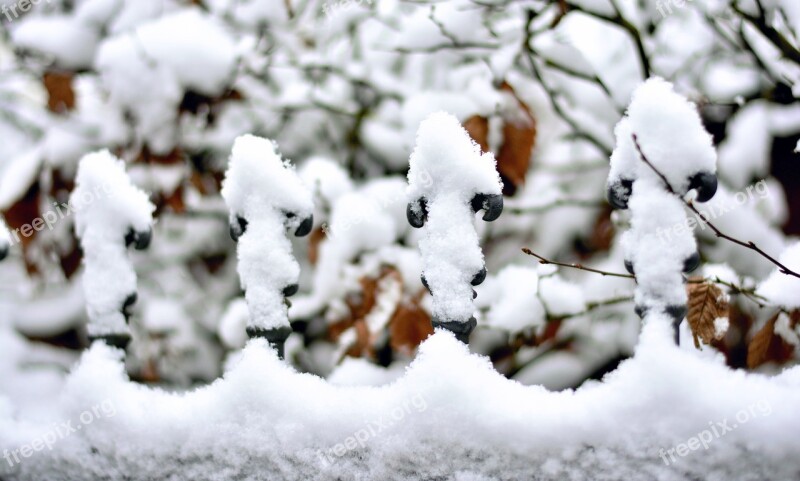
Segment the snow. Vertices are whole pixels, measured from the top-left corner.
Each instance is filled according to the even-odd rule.
[[[684,262],[697,251],[696,242],[692,231],[685,227],[686,217],[683,205],[679,199],[664,190],[660,180],[646,178],[637,180],[634,184],[630,203],[631,217],[631,229],[624,234],[622,241],[627,259],[632,263],[637,280],[636,299],[637,306],[662,310],[672,306],[685,306],[687,300],[682,273]]]
[[[11,34],[13,43],[19,48],[28,49],[53,58],[57,66],[66,69],[73,69],[80,70],[91,66],[99,38],[99,33],[94,26],[76,21],[68,16],[52,15],[54,16],[41,16],[25,19]]]
[[[246,135],[236,139],[232,151],[222,190],[222,195],[230,211],[230,226],[237,231],[240,227],[242,218],[246,223],[246,228],[239,233],[237,252],[239,261],[238,270],[250,313],[248,326],[265,330],[289,326],[283,290],[289,286],[298,284],[300,268],[292,253],[292,246],[287,236],[287,231],[295,233],[307,222],[313,222],[313,205],[311,193],[299,178],[292,164],[282,159],[276,150],[277,146],[269,140],[251,135]]]
[[[474,224],[474,215],[470,202],[478,194],[501,196],[501,183],[496,170],[496,163],[491,153],[482,153],[454,116],[440,112],[432,114],[420,124],[416,146],[411,156],[408,176],[409,184],[407,195],[412,210],[419,212],[419,200],[425,198],[428,214],[423,236],[418,243],[424,264],[423,270],[434,299],[433,316],[443,322],[468,322],[474,313],[471,281],[485,266]]]
[[[0,181],[0,209],[5,210],[9,209],[18,200],[23,197],[38,176],[43,159],[41,148],[35,147],[17,155],[6,168]]]
[[[800,327],[792,328],[791,318],[785,313],[781,313],[775,323],[774,330],[775,334],[779,336],[787,343],[795,347],[800,346]]]
[[[582,289],[576,284],[567,281],[558,276],[549,276],[541,279],[539,286],[540,295],[543,302],[548,313],[554,316],[564,316],[577,314],[582,312],[587,308]]]
[[[211,96],[220,94],[229,83],[235,66],[236,58],[236,45],[221,23],[204,14],[198,9],[188,9],[144,24],[136,30],[135,36],[140,46],[151,61],[167,66],[176,76],[183,88]]]
[[[758,286],[757,293],[767,298],[773,304],[791,310],[800,308],[800,279],[781,273],[777,268]],[[784,252],[780,255],[778,260],[788,268],[796,272],[800,272],[800,243],[796,243],[787,247]]]
[[[139,134],[156,153],[166,153],[172,149],[176,140],[176,122],[179,104],[185,91],[190,90],[210,96],[220,95],[231,81],[237,58],[236,46],[230,36],[219,23],[196,9],[188,9],[144,23],[131,32],[124,32],[103,41],[98,50],[94,63],[110,92],[111,99],[122,108],[130,110],[135,118]]]
[[[4,218],[0,214],[0,251],[7,251],[10,246],[12,241],[9,230]],[[1,256],[5,258],[5,255]]]
[[[129,479],[219,479],[220,475],[259,480],[266,469],[280,479],[428,479],[434,475],[450,479],[506,479],[534,472],[543,480],[582,478],[603,479],[683,479],[687,473],[709,479],[791,479],[799,443],[795,434],[800,427],[795,408],[800,402],[800,372],[795,367],[774,378],[730,371],[718,356],[709,359],[671,345],[658,315],[645,325],[636,355],[601,382],[590,383],[575,391],[549,392],[539,386],[523,386],[496,373],[486,357],[471,354],[448,333],[437,333],[423,344],[418,357],[399,379],[382,387],[339,387],[285,365],[261,340],[251,341],[236,364],[212,385],[179,394],[128,382],[117,352],[97,343],[75,366],[54,406],[53,420],[72,420],[83,428],[13,467],[12,479],[87,479],[86,467],[101,470],[114,465]],[[0,416],[4,434],[0,439],[0,449],[14,449],[32,442],[52,427],[52,422],[18,418],[5,409]],[[675,446],[712,432],[710,426],[726,420],[729,429],[715,435],[703,452],[677,456]],[[90,423],[79,423],[80,414],[94,406],[106,406]],[[452,473],[454,458],[460,475]],[[361,443],[345,441],[357,436]]]
[[[275,2],[271,0],[255,0],[247,2],[242,2],[230,0],[211,0],[208,3],[213,12],[220,14],[224,14],[231,17],[236,23],[241,24],[250,28],[256,28],[263,24],[268,24],[277,25],[285,22],[288,18],[288,14],[286,9],[288,4],[284,2]]]
[[[405,375],[406,366],[399,363],[393,364],[389,369],[380,367],[364,359],[351,358],[347,357],[342,362],[326,379],[329,384],[336,386],[382,386],[391,384],[401,378]]]
[[[312,295],[295,299],[290,314],[293,319],[307,319],[327,305],[347,288],[342,281],[345,269],[350,262],[367,253],[376,253],[403,237],[409,229],[405,216],[406,200],[405,196],[406,184],[404,180],[398,177],[388,177],[368,182],[351,192],[347,192],[337,197],[333,204],[328,222],[321,226],[326,236],[319,246],[319,256],[312,282]],[[402,260],[390,255],[387,260],[393,263]],[[415,285],[418,281],[420,273],[416,273]],[[398,250],[392,250],[391,253],[397,254]]]
[[[546,314],[544,306],[538,296],[539,284],[539,276],[536,269],[518,266],[506,266],[495,276],[489,276],[484,284],[476,288],[479,294],[476,303],[479,307],[488,306],[488,311],[486,315],[486,325],[513,333],[518,333],[530,328],[535,329],[542,328],[546,320]]]
[[[617,145],[611,157],[611,167],[608,179],[609,199],[615,207],[630,208],[631,228],[623,234],[622,241],[626,261],[630,263],[636,276],[637,284],[635,299],[639,312],[644,315],[653,310],[670,313],[678,318],[684,312],[687,300],[683,275],[685,263],[693,256],[698,255],[692,226],[686,212],[681,199],[667,191],[671,188],[679,195],[685,195],[690,189],[697,189],[695,197],[707,202],[716,192],[716,156],[711,137],[705,129],[695,106],[674,91],[671,84],[659,78],[651,78],[636,89],[626,115],[618,124],[615,130]],[[699,186],[691,185],[695,178],[701,174],[711,176]],[[669,184],[668,188],[659,174],[663,175]],[[636,146],[637,141],[643,155]]]
[[[315,205],[323,204],[329,209],[336,201],[340,197],[346,193],[352,191],[354,187],[353,182],[341,165],[333,160],[323,157],[313,157],[306,160],[298,170],[298,174],[303,181],[315,194]],[[319,219],[323,218],[320,214]]]
[[[747,199],[743,204],[741,200],[746,191],[732,192],[722,184],[714,198],[697,209],[703,213],[721,230],[727,234],[746,241],[752,241],[770,255],[777,256],[786,249],[787,243],[780,229],[767,220],[758,205],[763,199],[756,202],[747,195]],[[705,249],[705,253],[712,262],[726,262],[739,273],[759,279],[766,277],[773,270],[773,264],[759,256],[742,255],[742,247],[728,242],[717,242]],[[695,230],[700,239],[716,239],[712,230],[699,221]],[[756,191],[753,195],[753,199],[761,195]]]
[[[137,136],[146,141],[152,150],[157,153],[167,153],[175,143],[176,130],[174,126],[177,115],[177,108],[183,95],[175,74],[166,66],[150,61],[142,54],[136,39],[128,34],[110,38],[103,42],[95,59],[95,65],[109,91],[111,101],[123,109],[128,109],[135,120]]]
[[[714,333],[715,339],[721,339],[725,336],[729,329],[730,325],[730,321],[727,317],[725,318],[718,318],[714,320],[715,335]]]
[[[88,332],[90,336],[99,336],[129,333],[126,319],[123,313],[123,305],[130,296],[136,294],[137,277],[126,251],[126,240],[130,233],[139,236],[152,236],[152,214],[155,208],[150,202],[147,195],[132,184],[125,171],[125,164],[106,150],[84,156],[81,160],[76,179],[76,187],[71,196],[69,204],[75,215],[75,233],[80,240],[84,255],[84,265],[83,284],[89,318]]]
[[[726,264],[705,264],[702,268],[703,277],[710,279],[718,279],[722,281],[736,285],[741,284],[741,278],[736,272],[736,271]]]
[[[645,154],[655,167],[665,175],[673,189],[680,193],[688,192],[690,178],[698,172],[716,173],[716,164],[717,156],[712,144],[712,138],[705,129],[695,106],[673,90],[673,85],[659,78],[651,78],[639,87],[635,92],[627,113],[630,120],[630,131],[637,136]],[[656,175],[650,168],[638,161],[638,177]],[[626,146],[624,151],[630,154],[630,146]]]
[[[663,19],[656,1],[572,0],[565,11],[556,2],[341,0],[59,0],[41,3],[10,23],[0,55],[0,209],[14,227],[68,199],[81,156],[104,147],[126,161],[128,177],[160,206],[153,247],[145,254],[117,253],[134,271],[138,302],[130,326],[134,341],[123,357],[100,344],[86,351],[86,303],[99,299],[81,288],[87,267],[71,273],[78,254],[71,215],[19,247],[0,266],[0,480],[109,479],[289,479],[620,480],[789,480],[798,476],[798,356],[752,371],[740,365],[749,343],[785,300],[769,298],[766,309],[731,288],[732,319],[715,319],[716,335],[728,329],[721,348],[694,349],[688,322],[681,325],[682,347],[673,346],[671,320],[657,311],[681,301],[683,257],[698,247],[706,264],[699,272],[749,289],[774,287],[791,304],[799,287],[758,254],[719,238],[666,193],[632,146],[632,133],[682,196],[687,177],[714,168],[697,111],[719,142],[719,193],[699,207],[725,232],[757,244],[775,258],[796,241],[782,231],[790,217],[791,173],[768,164],[800,130],[800,68],[722,0],[690,1]],[[219,191],[235,139],[247,133],[276,141],[283,159],[293,159],[314,232],[311,242],[295,238],[280,209],[287,196],[264,200],[288,183],[246,167],[247,188],[264,201],[249,214],[272,227],[257,229],[250,218],[238,246],[227,236],[229,211]],[[488,151],[498,152],[519,101],[537,116],[537,140],[524,186],[503,201],[513,212],[494,223],[474,222],[473,194],[500,191],[496,173],[469,144],[457,124],[477,115],[488,119]],[[420,309],[419,323],[431,318],[443,293],[458,296],[456,309],[479,322],[468,350],[444,331],[429,337],[419,351],[403,342],[405,321],[396,307]],[[247,342],[252,300],[272,304],[286,327],[283,283],[295,278],[300,290],[287,311],[294,328],[280,361],[263,341]],[[417,147],[429,163],[409,188],[405,175],[421,122],[439,110],[455,116]],[[762,0],[770,26],[796,44],[799,4],[794,0]],[[629,209],[608,213],[601,202],[612,149],[611,181],[628,175],[634,195]],[[624,259],[633,260],[640,279],[602,276],[572,269],[538,265],[519,248],[526,247],[553,260],[624,273]],[[11,467],[3,455],[36,443],[69,419],[82,429]],[[70,78],[76,107],[51,113],[42,73]],[[462,290],[429,295],[419,279],[433,257]],[[652,70],[675,85],[647,81],[620,123],[620,118],[646,73],[625,24],[637,29]],[[725,419],[738,427],[670,462],[667,452],[691,443]],[[786,313],[775,324],[777,340],[796,345],[800,334]],[[279,294],[243,297],[241,270]],[[406,206],[422,218],[421,195],[436,197],[420,230],[408,225]],[[352,341],[363,341],[366,326],[370,347],[358,359],[342,356]],[[633,306],[634,291],[643,304],[658,307],[639,320]],[[469,286],[476,269],[486,267],[489,276],[481,286]],[[98,407],[101,417],[85,425],[79,415]],[[132,288],[124,275],[104,289]],[[337,337],[330,332],[353,321],[358,325]],[[421,256],[419,243],[438,251]],[[739,6],[758,14],[753,0]]]
[[[738,112],[729,123],[727,130],[728,135],[719,147],[719,165],[720,175],[734,189],[741,189],[748,185],[753,178],[762,178],[768,173],[772,140],[771,133],[763,126],[768,125],[769,117],[769,112],[767,104],[763,102],[753,102]]]
[[[249,316],[249,312],[246,300],[243,298],[237,298],[230,302],[222,317],[218,330],[218,335],[226,347],[234,349],[243,348],[247,340],[246,327]]]

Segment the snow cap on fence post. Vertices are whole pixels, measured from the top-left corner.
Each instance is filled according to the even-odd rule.
[[[81,159],[76,180],[76,187],[71,194],[69,206],[75,213],[75,231],[84,253],[84,266],[83,283],[89,319],[88,333],[91,340],[103,340],[109,345],[125,349],[130,340],[130,331],[128,324],[131,308],[137,299],[137,276],[127,252],[129,246],[141,251],[149,247],[152,236],[153,213],[155,208],[144,192],[132,184],[125,170],[125,163],[105,150],[88,154]]]
[[[688,311],[684,276],[699,267],[700,259],[693,231],[689,227],[682,197],[694,192],[694,201],[703,202],[710,200],[717,191],[716,154],[711,137],[705,129],[695,106],[673,90],[673,85],[659,78],[652,78],[637,89],[627,112],[615,129],[616,146],[611,158],[611,167],[608,179],[608,200],[614,208],[631,210],[631,228],[622,237],[626,270],[636,275],[637,285],[635,297],[637,313],[643,318],[651,311],[663,312],[672,318],[677,342],[679,326]]]
[[[443,112],[430,114],[419,126],[415,148],[410,158],[407,217],[412,227],[425,229],[419,245],[423,260],[422,282],[433,296],[433,325],[452,331],[465,344],[476,324],[473,301],[475,293],[472,287],[481,284],[487,275],[484,260],[475,227],[475,213],[483,210],[483,221],[495,221],[503,211],[502,185],[492,153],[483,153],[454,116]]]
[[[11,243],[11,237],[4,219],[1,215],[0,218],[0,261],[3,261],[8,255],[10,251]]]
[[[251,135],[244,135],[235,140],[222,190],[222,195],[230,211],[230,235],[237,243],[239,273],[249,312],[247,336],[265,338],[283,358],[283,347],[292,330],[288,318],[288,298],[298,292],[299,265],[292,253],[292,246],[287,233],[300,237],[307,235],[313,226],[313,201],[311,193],[298,176],[290,162],[282,160],[273,141]]]

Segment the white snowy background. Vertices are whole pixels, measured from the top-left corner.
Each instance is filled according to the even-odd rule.
[[[719,189],[712,201],[698,205],[722,232],[758,247],[794,272],[800,268],[800,4],[795,0],[450,0],[446,1],[338,0],[0,0],[0,252],[10,245],[0,268],[0,480],[305,479],[800,480],[800,282],[757,253],[720,238],[700,221],[692,226],[703,265],[694,274],[717,287],[731,308],[713,323],[715,340],[696,349],[688,321],[681,325],[681,347],[674,346],[669,320],[654,312],[643,321],[634,313],[634,280],[541,263],[521,248],[555,261],[622,274],[631,242],[639,258],[667,264],[690,252],[691,232],[675,232],[676,243],[622,241],[640,223],[627,212],[612,211],[605,198],[612,151],[621,145],[614,132],[637,90],[649,77],[663,77],[696,108],[714,143]],[[420,282],[425,231],[410,228],[406,219],[409,162],[421,122],[439,110],[456,117],[482,149],[494,153],[505,196],[505,213],[495,222],[474,221],[488,274],[474,301],[477,325],[468,348],[445,332],[431,333],[432,298]],[[272,140],[314,198],[314,229],[309,237],[290,239],[300,267],[299,290],[287,312],[293,326],[283,362],[261,341],[247,343],[248,306],[243,296],[222,186],[235,138],[249,133]],[[87,306],[119,293],[111,274],[108,289],[84,292],[85,266],[69,202],[82,156],[105,149],[124,160],[127,173],[155,207],[152,246],[128,255],[139,284],[127,354],[87,341]],[[636,120],[667,160],[659,164],[668,175],[708,164],[708,158],[691,158],[694,139],[653,102]],[[476,267],[468,239],[453,231],[441,256]],[[687,214],[672,202],[641,217],[667,228]],[[433,136],[456,151],[460,137]],[[30,236],[5,235],[30,224]]]

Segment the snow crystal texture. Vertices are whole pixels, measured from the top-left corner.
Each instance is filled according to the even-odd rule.
[[[800,368],[795,367],[774,378],[729,370],[720,354],[710,357],[674,346],[659,321],[646,325],[636,354],[601,382],[589,383],[575,391],[550,392],[539,386],[524,386],[495,372],[488,358],[472,354],[449,333],[439,332],[424,342],[416,359],[401,378],[381,387],[335,386],[318,377],[297,372],[277,358],[263,340],[250,341],[238,362],[215,384],[178,394],[129,382],[117,352],[99,344],[86,353],[70,375],[60,396],[54,403],[54,419],[38,421],[17,418],[0,404],[0,449],[13,450],[44,436],[57,420],[82,428],[12,467],[0,462],[0,476],[10,481],[46,480],[220,480],[315,480],[348,479],[415,480],[434,479],[459,480],[565,479],[678,481],[687,479],[796,480],[800,397]],[[103,407],[92,423],[80,423],[81,413],[95,406]],[[706,448],[684,449],[711,435]]]

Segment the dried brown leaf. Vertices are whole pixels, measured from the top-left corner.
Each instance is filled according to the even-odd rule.
[[[15,242],[19,242],[23,252],[26,269],[29,274],[37,274],[39,270],[33,258],[34,254],[31,249],[33,243],[37,236],[38,231],[32,227],[33,222],[41,217],[40,202],[42,194],[39,182],[35,182],[22,197],[13,205],[8,209],[3,212],[7,225]]]
[[[687,287],[689,299],[688,306],[688,321],[693,334],[695,346],[700,349],[700,340],[707,345],[718,339],[715,326],[715,320],[719,318],[727,318],[729,314],[729,304],[726,297],[720,288],[715,284],[707,282],[690,284]]]
[[[327,237],[325,231],[321,226],[313,231],[309,237],[309,245],[308,258],[311,265],[316,265],[318,260],[319,254],[320,245],[322,241]]]
[[[409,356],[413,355],[413,351],[418,347],[420,343],[433,333],[430,317],[425,310],[421,308],[416,298],[412,302],[399,305],[392,317],[389,324],[390,334],[390,345],[393,350],[402,352]]]
[[[488,118],[476,115],[467,119],[463,124],[463,126],[470,136],[481,148],[482,152],[487,152],[489,148],[488,142],[489,124]]]
[[[769,361],[769,351],[770,345],[774,336],[774,328],[778,315],[776,313],[752,339],[748,346],[748,350],[747,363],[749,368],[753,369]]]
[[[775,333],[775,325],[780,316],[780,312],[771,318],[758,333],[757,332],[748,345],[748,350],[747,363],[749,368],[753,369],[767,363],[772,362],[779,364],[783,364],[792,359],[794,351],[794,346],[788,343],[780,336]]]
[[[70,72],[63,72],[49,71],[44,74],[43,79],[43,83],[48,95],[48,106],[49,110],[55,113],[62,113],[74,109],[75,103],[75,94],[72,85],[74,74]]]
[[[524,184],[525,178],[530,166],[531,157],[536,137],[536,122],[527,105],[521,101],[509,84],[504,82],[501,89],[510,93],[518,102],[518,109],[511,114],[504,116],[503,136],[503,143],[497,155],[498,170],[504,185],[503,190],[504,195],[514,195],[518,187]]]

